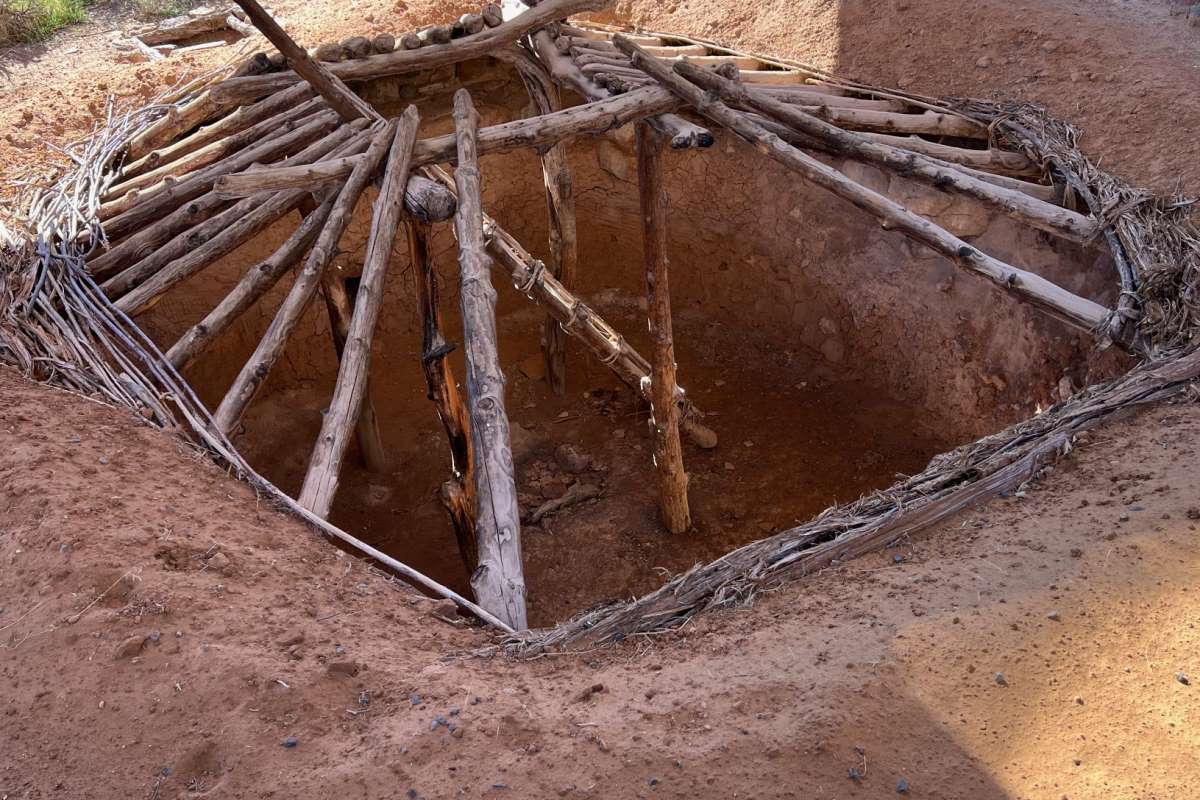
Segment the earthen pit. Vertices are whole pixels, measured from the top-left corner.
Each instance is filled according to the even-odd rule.
[[[1089,341],[899,236],[834,196],[808,185],[728,134],[709,150],[669,153],[665,160],[671,204],[670,254],[679,377],[722,440],[714,451],[685,447],[696,530],[671,538],[658,526],[646,415],[632,393],[576,344],[570,349],[567,396],[555,397],[541,378],[540,309],[516,293],[500,270],[492,274],[499,291],[500,352],[509,380],[508,402],[523,505],[535,506],[576,480],[601,484],[603,497],[523,529],[531,623],[544,626],[598,601],[639,594],[661,583],[663,569],[673,573],[808,518],[827,506],[891,484],[896,474],[917,472],[934,453],[997,430],[1053,402],[1064,375],[1080,386],[1091,363]],[[419,368],[420,337],[406,247],[398,240],[372,362],[372,396],[395,472],[368,475],[352,446],[330,521],[462,592],[470,589],[436,488],[448,475],[448,451]],[[579,226],[580,295],[644,353],[648,353],[642,304],[643,274],[631,128],[569,146]],[[252,464],[288,493],[297,492],[337,372],[325,306],[318,299],[234,439]],[[1112,306],[1111,264],[1100,252],[1069,245],[996,216],[976,204],[864,166],[827,160],[863,183],[885,193],[1002,260],[1036,272],[1073,292]],[[488,124],[531,114],[523,87],[502,64],[482,60],[366,87],[363,94],[389,115],[416,100],[426,136],[451,130],[447,88],[470,87]],[[208,311],[252,264],[270,254],[296,225],[295,214],[174,292],[139,320],[158,341],[167,346]],[[548,258],[545,201],[537,155],[521,152],[483,158],[485,204],[491,214],[538,257]],[[215,406],[262,334],[290,282],[285,279],[190,368],[187,375],[209,407]],[[433,246],[451,338],[458,342],[456,249],[449,223],[436,227]],[[371,189],[360,203],[335,263],[349,279],[361,268],[375,193]],[[557,446],[569,443],[591,458],[595,468],[573,474],[554,457]]]

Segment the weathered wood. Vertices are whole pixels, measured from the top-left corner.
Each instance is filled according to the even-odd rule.
[[[503,16],[499,4],[493,2],[489,2],[483,6],[481,14],[483,21],[487,27],[496,27],[503,23]]]
[[[440,498],[447,511],[468,574],[474,573],[477,563],[477,547],[475,537],[475,518],[474,481],[468,415],[448,358],[455,347],[444,338],[439,298],[438,277],[429,256],[430,225],[410,219],[408,226],[409,253],[413,272],[422,331],[421,363],[427,386],[427,396],[433,403],[447,435],[451,460],[451,478],[442,484]]]
[[[267,259],[252,266],[218,305],[199,322],[188,329],[166,354],[167,359],[178,369],[182,369],[189,364],[249,308],[276,285],[283,275],[300,261],[323,227],[333,207],[336,197],[332,196],[306,217],[294,233]]]
[[[544,30],[538,30],[531,37],[538,57],[553,79],[560,87],[572,90],[590,102],[607,100],[613,97],[613,93],[586,76],[570,58],[558,51],[550,34]],[[709,131],[674,114],[657,114],[651,124],[659,133],[668,138],[673,149],[684,149],[692,147],[707,148],[713,143],[713,137]]]
[[[1090,333],[1106,320],[1109,312],[1101,305],[1073,294],[1040,276],[1014,267],[985,254],[936,225],[889,199],[853,181],[764,130],[745,115],[726,106],[652,57],[642,54],[637,46],[618,35],[613,39],[620,49],[630,55],[636,64],[708,118],[731,129],[761,152],[818,185],[877,217],[885,228],[897,230],[947,258],[965,270],[987,279],[1003,290],[1072,326]]]
[[[287,58],[296,74],[303,77],[344,119],[351,120],[361,117],[374,120],[379,117],[368,104],[348,89],[340,79],[312,59],[255,0],[234,0],[246,13],[249,19]],[[257,80],[265,76],[256,76],[251,78],[239,78],[230,80]]]
[[[253,36],[257,34],[257,30],[251,25],[242,20],[234,14],[228,14],[225,18],[225,23],[228,28],[233,30],[245,37]]]
[[[143,201],[155,192],[167,188],[166,178],[176,178],[216,162],[247,146],[259,141],[266,135],[282,128],[293,127],[300,121],[313,115],[326,106],[321,98],[313,98],[261,121],[235,134],[221,138],[176,159],[158,166],[114,185],[101,198],[105,201],[112,200],[135,190],[139,192],[137,203]],[[128,209],[131,204],[104,203],[101,214],[102,219]]]
[[[272,66],[268,54],[264,52],[256,52],[244,60],[235,70],[231,77],[238,77],[262,74],[270,70]],[[253,27],[249,28],[253,31]]]
[[[658,478],[660,515],[667,529],[674,534],[684,533],[692,526],[687,494],[688,477],[684,468],[679,433],[678,407],[674,401],[676,390],[676,369],[673,344],[672,318],[669,294],[666,221],[668,214],[666,193],[663,184],[659,139],[647,125],[638,123],[636,145],[645,260],[649,331],[652,344],[652,367],[650,384],[651,410],[650,425],[654,442],[654,463]]]
[[[134,316],[147,310],[166,292],[248,241],[302,203],[310,194],[304,190],[291,190],[286,192],[266,193],[247,198],[195,228],[180,235],[145,259],[104,284],[102,288],[112,296],[129,291],[114,304],[125,313]],[[366,122],[361,120],[341,128],[348,133],[347,141],[339,145],[334,153],[347,153],[364,149],[367,143],[365,135],[358,134],[358,127]]]
[[[255,169],[221,177],[214,185],[214,191],[220,198],[231,199],[247,197],[263,192],[302,188],[311,188],[342,179],[350,173],[360,157],[355,154],[326,159],[313,163],[290,164],[284,167]],[[453,194],[437,183],[415,173],[409,178],[404,197],[406,212],[426,222],[440,222],[452,218],[456,206]]]
[[[482,15],[477,13],[468,13],[462,15],[459,20],[459,24],[462,28],[465,35],[473,35],[479,33],[484,29],[485,25]]]
[[[323,277],[320,292],[323,296],[329,317],[330,331],[339,365],[341,365],[350,335],[354,304],[348,293],[345,279],[333,270],[328,270]],[[388,473],[390,463],[383,443],[376,412],[371,397],[371,389],[369,380],[363,389],[363,403],[354,425],[356,439],[364,466],[368,471],[378,474]],[[316,208],[310,200],[301,206],[302,211],[308,205],[310,212]]]
[[[402,214],[404,189],[410,172],[411,152],[419,122],[417,109],[410,104],[395,127],[381,188],[373,208],[373,218],[361,277],[341,359],[334,392],[311,456],[298,501],[319,516],[327,517],[337,490],[342,461],[349,442],[349,431],[358,421],[367,398],[372,341],[382,304],[385,280],[392,247]]]
[[[522,37],[554,21],[576,13],[597,9],[607,5],[608,0],[546,0],[535,7],[493,28],[488,28],[474,35],[435,46],[431,43],[417,50],[405,50],[329,65],[329,72],[342,80],[357,81],[424,70],[486,56],[498,47],[514,43]],[[211,92],[224,99],[234,98],[241,101],[269,94],[298,82],[301,78],[295,71],[275,74],[229,79],[212,87]]]
[[[902,176],[914,179],[944,190],[970,197],[1025,224],[1077,243],[1089,243],[1098,232],[1095,221],[1069,210],[1040,201],[1021,192],[986,182],[964,172],[947,167],[924,156],[860,137],[806,112],[804,108],[779,102],[767,96],[746,91],[741,85],[714,72],[697,68],[689,64],[680,64],[675,67],[676,72],[703,88],[717,93],[732,105],[754,108],[789,126],[824,141],[833,153],[879,165]]]
[[[131,33],[148,45],[158,45],[182,41],[229,27],[227,6],[220,10],[198,15],[185,14],[168,18],[153,24],[132,29]]]
[[[1040,178],[1042,172],[1032,161],[1021,153],[992,149],[977,150],[962,148],[930,141],[914,135],[908,136],[897,136],[892,134],[868,132],[861,135],[874,141],[892,145],[896,147],[962,165],[989,172],[1016,177]]]
[[[402,35],[400,42],[400,48],[404,50],[415,50],[420,48],[425,44],[417,32],[409,32]]]
[[[350,58],[363,58],[372,53],[371,40],[363,36],[354,36],[341,41],[341,45]]]
[[[215,180],[222,174],[241,171],[256,163],[268,163],[276,158],[288,155],[310,144],[327,134],[337,123],[337,114],[328,110],[308,119],[293,130],[285,128],[194,173],[133,204],[131,208],[103,222],[105,232],[110,240],[124,236],[158,220],[183,204],[210,191]]]
[[[624,383],[649,402],[650,364],[606,321],[562,285],[510,235],[485,216],[485,230],[489,250],[498,265],[505,269],[516,289],[546,308],[568,334],[580,340],[599,362],[605,365]],[[717,445],[718,435],[700,421],[703,415],[693,404],[681,387],[677,387],[676,396],[682,428],[690,440],[700,448],[711,449]]]
[[[572,180],[565,146],[561,141],[540,153],[547,202],[551,273],[568,289],[576,284],[577,252],[577,232]],[[515,66],[539,115],[546,115],[561,109],[557,88],[544,68],[528,51],[518,48],[497,51],[497,57]],[[561,396],[566,392],[567,336],[553,316],[548,314],[543,327],[542,342],[548,381],[554,393]]]
[[[169,142],[184,132],[197,126],[242,104],[241,100],[234,98],[219,100],[208,89],[183,104],[172,107],[161,117],[133,137],[126,149],[126,158],[131,161],[139,159],[151,151]]]
[[[375,134],[366,156],[355,168],[340,191],[328,219],[287,296],[255,350],[238,375],[213,416],[216,427],[227,435],[232,431],[276,363],[301,317],[313,299],[326,268],[336,252],[338,242],[350,220],[359,197],[382,161],[394,134],[394,123],[390,122]]]
[[[597,135],[658,113],[661,109],[678,107],[679,101],[660,86],[650,86],[626,94],[560,110],[546,115],[506,122],[480,129],[477,142],[480,155],[526,148],[544,149],[566,139],[584,135]],[[301,187],[345,178],[358,162],[359,156],[343,159],[332,159],[310,166],[268,166],[250,172],[228,173],[220,182],[220,191],[227,196],[240,196],[259,191]],[[417,141],[412,158],[415,166],[455,162],[458,150],[453,133]]]
[[[454,116],[458,147],[458,166],[454,175],[458,193],[458,208],[455,218],[461,276],[461,309],[464,329],[467,399],[475,467],[477,567],[470,580],[477,602],[518,631],[527,628],[524,581],[521,555],[520,520],[504,395],[505,379],[499,362],[495,314],[496,293],[488,275],[491,262],[485,247],[478,161],[475,139],[479,120],[467,90],[459,89],[454,96]]]
[[[382,33],[375,36],[371,41],[371,51],[377,54],[389,53],[395,50],[397,42],[392,34]]]

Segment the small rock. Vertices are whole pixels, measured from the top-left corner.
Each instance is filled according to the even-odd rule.
[[[106,465],[109,464],[109,460],[106,456],[101,456],[99,459],[99,463],[102,465]]]
[[[580,474],[587,471],[591,464],[591,458],[582,453],[573,445],[565,443],[555,449],[555,459],[563,469],[572,474]]]
[[[335,644],[334,650],[336,655],[344,655],[346,651],[344,647],[339,644]]]
[[[119,645],[114,656],[119,660],[136,657],[141,653],[145,645],[146,637],[142,635],[138,635],[127,638]]]
[[[661,781],[656,777],[650,777],[648,780],[648,784],[651,786],[656,786]]]
[[[1078,548],[1071,548],[1069,553],[1072,558],[1081,558],[1083,554],[1082,549]]]
[[[1186,512],[1187,518],[1191,520],[1196,520],[1200,519],[1200,507],[1193,506],[1188,508]]]
[[[1051,611],[1051,612],[1047,614],[1047,619],[1054,621],[1059,621],[1060,617],[1059,612],[1055,611]]]
[[[853,781],[857,783],[861,782],[863,777],[861,773],[858,768],[853,766],[848,768],[848,777]]]
[[[286,649],[303,643],[305,639],[305,634],[300,630],[294,630],[283,637],[276,643],[281,647]]]
[[[1176,680],[1180,683],[1186,686],[1190,685],[1190,680],[1186,674],[1182,672],[1176,674]]]
[[[458,739],[462,738],[464,734],[464,728],[460,726],[450,726],[451,729],[450,732],[451,737]]]
[[[232,566],[229,558],[225,553],[218,551],[208,558],[206,562],[207,567],[222,574],[228,574]]]
[[[724,464],[724,469],[728,471],[735,471],[735,466],[733,463],[726,461]]]
[[[898,781],[896,785],[895,791],[900,794],[907,794],[909,790],[909,783],[907,779],[902,777]]]
[[[447,598],[443,598],[434,602],[433,606],[430,611],[430,615],[438,615],[454,619],[457,615],[458,606],[454,601]]]
[[[1077,696],[1074,698],[1074,702],[1078,705],[1084,705],[1084,700],[1081,696]]]
[[[975,66],[980,69],[988,69],[991,65],[991,60],[989,56],[984,56],[979,58],[976,62]]]
[[[1124,512],[1119,515],[1118,520],[1120,522],[1127,522],[1130,518],[1129,514]]]
[[[329,662],[327,669],[330,675],[340,675],[352,677],[357,675],[361,671],[361,666],[358,662],[347,660]]]
[[[995,675],[995,680],[996,684],[1004,687],[1008,687],[1008,683],[1003,673],[998,671]]]
[[[295,748],[298,744],[298,737],[291,736],[282,741],[282,747],[289,749]]]
[[[422,700],[419,694],[415,693],[410,693],[409,698],[411,705],[414,706],[421,704]]]

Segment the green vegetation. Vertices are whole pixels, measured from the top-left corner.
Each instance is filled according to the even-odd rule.
[[[141,17],[168,17],[180,15],[188,11],[192,6],[196,5],[196,0],[133,0],[133,4]]]
[[[0,46],[21,42],[34,42],[46,39],[56,31],[66,25],[81,22],[86,19],[86,6],[90,4],[90,0],[0,0]]]

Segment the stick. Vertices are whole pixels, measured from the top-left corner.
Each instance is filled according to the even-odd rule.
[[[449,515],[468,575],[473,573],[477,564],[477,548],[475,540],[475,496],[468,414],[460,394],[448,357],[455,347],[444,339],[442,328],[437,274],[429,258],[428,242],[431,226],[411,219],[408,226],[410,255],[422,327],[422,349],[421,362],[427,385],[427,396],[433,401],[448,438],[450,449],[452,478],[442,484],[440,498]]]
[[[327,72],[344,81],[357,81],[424,70],[488,56],[499,47],[514,43],[527,34],[555,21],[576,13],[599,9],[607,5],[611,0],[546,0],[533,8],[493,28],[486,28],[477,34],[441,44],[429,43],[417,50],[404,50],[328,65]],[[258,76],[232,78],[213,86],[210,91],[224,100],[232,99],[241,102],[266,95],[287,87],[303,79],[296,73],[291,71]]]
[[[416,107],[410,105],[395,126],[387,166],[376,203],[364,265],[333,395],[311,458],[298,500],[320,517],[327,517],[337,490],[339,473],[349,440],[349,431],[359,418],[366,398],[372,341],[379,316],[390,254],[402,211],[404,188],[408,181],[412,147],[419,122]]]
[[[568,289],[576,284],[577,252],[577,232],[572,180],[565,146],[561,141],[540,153],[547,201],[551,273]],[[561,106],[555,85],[541,64],[524,49],[512,48],[496,56],[515,65],[538,113],[544,115],[560,110]],[[566,360],[567,336],[553,317],[548,314],[543,327],[542,343],[548,381],[555,394],[564,396],[566,389]]]
[[[667,200],[662,178],[659,139],[647,125],[638,124],[636,145],[645,260],[649,330],[652,343],[651,404],[650,426],[654,437],[654,462],[658,475],[661,520],[672,534],[680,534],[692,527],[687,494],[688,477],[683,465],[679,433],[678,407],[674,401],[676,386],[671,307],[669,294],[666,226]]]
[[[453,113],[458,141],[458,167],[454,175],[458,193],[458,208],[455,217],[461,275],[461,302],[466,360],[467,403],[475,464],[477,567],[470,580],[478,603],[519,631],[527,628],[524,581],[521,558],[520,523],[504,393],[505,379],[499,363],[495,315],[496,294],[488,275],[491,261],[485,250],[480,192],[480,181],[475,140],[479,119],[466,89],[455,92]]]
[[[306,80],[345,120],[350,121],[360,117],[368,119],[378,119],[379,115],[364,101],[348,89],[340,79],[312,59],[255,0],[234,0],[246,13],[249,19],[263,34],[288,60],[295,72]],[[231,80],[250,80],[254,78],[239,78]]]
[[[268,259],[251,267],[224,299],[202,320],[185,332],[166,354],[167,359],[178,369],[184,368],[252,305],[272,288],[292,266],[298,263],[323,227],[334,205],[335,197],[329,197],[312,213],[306,216],[299,227]]]
[[[807,113],[800,107],[779,102],[767,96],[750,92],[736,82],[717,73],[683,63],[675,65],[675,71],[702,88],[716,92],[725,100],[735,105],[754,108],[789,126],[825,142],[833,153],[880,165],[903,176],[913,178],[938,188],[971,197],[1026,224],[1068,240],[1083,244],[1090,242],[1098,230],[1095,221],[1074,212],[1038,200],[1018,191],[991,184],[960,171],[948,168],[923,155],[902,151],[889,145],[865,139]]]
[[[989,280],[997,286],[1070,325],[1090,333],[1107,319],[1108,310],[1094,302],[1073,294],[1035,274],[1024,271],[986,255],[946,231],[891,200],[856,183],[764,130],[740,112],[732,110],[651,57],[643,55],[637,46],[618,34],[614,40],[618,47],[632,57],[635,64],[694,107],[703,115],[731,129],[761,152],[815,183],[879,218],[886,228],[895,229],[944,256],[964,269]]]
[[[388,123],[375,134],[366,156],[350,175],[339,194],[329,217],[294,284],[262,339],[226,394],[214,415],[214,423],[226,436],[233,429],[280,356],[303,313],[311,302],[326,268],[336,251],[337,244],[351,218],[356,202],[380,164],[392,139],[395,123]]]

